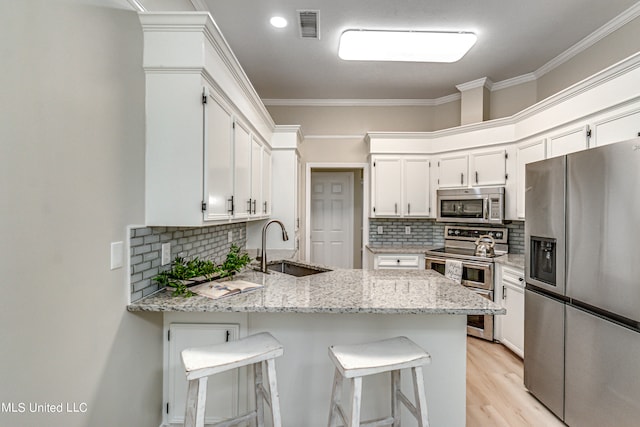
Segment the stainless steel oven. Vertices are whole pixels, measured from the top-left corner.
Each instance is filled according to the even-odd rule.
[[[493,262],[476,262],[462,261],[463,270],[462,279],[462,285],[466,286],[472,291],[494,302]],[[494,319],[492,315],[469,315],[467,319],[467,334],[492,341],[494,337]],[[437,271],[444,275],[446,258],[428,256],[425,258],[426,264],[426,269],[432,269]]]
[[[493,257],[475,255],[475,240],[482,235],[490,235],[496,241],[495,250],[497,256],[508,252],[507,238],[509,231],[505,228],[489,228],[477,227],[445,226],[445,246],[427,251],[425,258],[425,269],[433,269],[444,275],[445,271],[445,264],[447,259],[456,259],[462,262],[462,277],[461,284],[465,286],[470,290],[494,302],[494,266]],[[494,317],[490,315],[469,315],[467,322],[467,334],[491,341],[494,339]]]

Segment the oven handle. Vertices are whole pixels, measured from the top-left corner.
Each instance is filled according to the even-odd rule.
[[[491,270],[492,263],[486,263],[473,261],[461,260],[463,266],[469,266],[486,270]],[[434,257],[426,256],[425,259],[427,261],[433,261],[439,263],[444,264],[446,260],[445,258]]]

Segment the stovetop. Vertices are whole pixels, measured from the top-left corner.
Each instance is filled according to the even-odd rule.
[[[450,226],[445,226],[445,246],[440,248],[433,249],[426,252],[427,256],[435,256],[441,258],[451,258],[477,261],[492,262],[495,257],[508,253],[508,248],[507,241],[508,229],[503,228],[468,227]],[[475,255],[475,240],[481,235],[489,235],[495,239],[495,254],[490,256],[483,256]]]

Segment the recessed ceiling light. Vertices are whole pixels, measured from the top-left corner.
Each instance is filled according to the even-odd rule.
[[[341,34],[338,55],[342,60],[381,61],[427,62],[444,62],[448,63],[457,61],[463,57],[475,43],[477,38],[474,33],[466,32],[442,32],[408,31],[353,30],[352,30],[347,30]]]
[[[284,18],[279,16],[275,16],[270,19],[270,21],[271,25],[277,28],[283,28],[287,26],[287,20]]]

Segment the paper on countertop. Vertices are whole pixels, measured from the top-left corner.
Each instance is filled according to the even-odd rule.
[[[241,293],[256,289],[263,287],[263,285],[241,280],[233,280],[231,281],[224,281],[218,282],[216,281],[208,282],[192,287],[190,290],[199,295],[214,299],[216,299]]]
[[[462,262],[458,260],[448,259],[445,262],[445,277],[449,278],[459,284],[461,283],[462,277],[462,273],[463,269]]]

